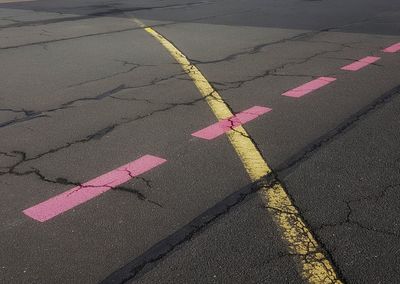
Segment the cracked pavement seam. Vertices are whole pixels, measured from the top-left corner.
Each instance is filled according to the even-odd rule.
[[[234,89],[238,89],[248,83],[263,79],[269,76],[282,77],[302,77],[316,79],[321,77],[317,75],[305,74],[286,74],[279,72],[284,70],[285,68],[289,67],[303,64],[308,62],[315,58],[323,58],[338,59],[352,61],[356,61],[357,59],[346,58],[328,57],[320,57],[330,53],[334,53],[342,51],[347,47],[342,47],[336,49],[317,52],[309,56],[295,60],[287,62],[273,68],[267,69],[260,74],[249,76],[246,79],[233,81],[211,81],[212,84],[219,86],[221,86],[217,88],[220,92]],[[338,75],[335,73],[329,73],[324,76],[333,76]],[[381,67],[381,64],[374,63],[370,65],[372,65]]]
[[[285,38],[271,42],[262,43],[252,47],[248,48],[243,51],[233,53],[226,56],[218,59],[205,61],[189,58],[192,63],[198,65],[207,64],[211,64],[225,62],[229,62],[237,59],[242,56],[247,55],[252,55],[264,52],[263,50],[264,48],[288,42],[295,42],[302,41],[312,43],[328,43],[334,45],[339,45],[340,49],[337,51],[340,51],[346,48],[350,48],[354,49],[355,47],[350,44],[355,44],[360,42],[342,43],[323,41],[311,41],[312,38],[323,33],[328,32],[335,28],[329,28],[327,29],[322,29],[318,31],[309,31],[301,33]],[[330,52],[336,52],[334,51],[327,51]]]
[[[318,78],[319,76],[310,75],[304,74],[287,74],[277,73],[277,72],[286,68],[286,67],[304,64],[313,59],[319,56],[324,55],[328,53],[333,53],[341,51],[343,49],[337,49],[333,50],[325,51],[318,52],[310,56],[294,61],[287,62],[273,68],[265,70],[262,74],[255,75],[248,78],[244,80],[233,81],[221,82],[213,82],[211,83],[228,87],[221,87],[217,90],[224,91],[235,89],[239,89],[244,85],[250,82],[265,78],[269,76],[286,77],[299,77]],[[330,73],[326,76],[332,76]]]

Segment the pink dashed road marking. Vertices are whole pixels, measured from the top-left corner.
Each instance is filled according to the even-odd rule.
[[[284,93],[281,95],[285,96],[298,98],[310,93],[333,82],[336,81],[336,78],[328,77],[320,77],[316,79]]]
[[[351,71],[357,71],[381,59],[378,57],[368,56],[353,63],[345,66],[341,68],[342,70]]]
[[[196,132],[192,133],[192,136],[198,137],[204,139],[210,140],[215,138],[227,132],[233,128],[237,127],[256,118],[261,115],[266,113],[272,110],[272,109],[265,107],[258,106],[254,106],[233,116],[232,118],[222,120],[203,129]]]
[[[167,161],[166,160],[152,155],[145,155],[138,159],[100,176],[83,184],[83,185],[71,189],[23,211],[24,214],[40,222],[44,222],[85,202],[96,197],[117,186]]]
[[[395,53],[399,51],[400,51],[400,42],[398,43],[397,43],[384,49],[383,52],[390,53]]]

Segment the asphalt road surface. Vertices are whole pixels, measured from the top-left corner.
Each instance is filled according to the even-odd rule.
[[[104,0],[0,0],[0,283],[400,283],[400,1],[396,0],[245,0],[152,0],[148,1]]]

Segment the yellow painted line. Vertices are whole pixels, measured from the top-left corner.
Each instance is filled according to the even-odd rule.
[[[288,195],[283,187],[279,182],[272,186],[263,186],[262,191],[263,199],[274,220],[281,230],[283,238],[288,244],[290,252],[298,260],[300,273],[304,279],[310,283],[342,283],[339,279],[333,267],[309,229],[307,228],[298,211],[292,203]],[[152,28],[148,27],[135,18],[134,21],[166,48],[171,55],[181,66],[187,75],[191,78],[201,94],[205,99],[218,120],[226,119],[233,116],[233,114],[218,92],[213,88],[205,77],[197,67],[191,63],[183,53],[164,37]],[[239,156],[244,166],[252,181],[256,181],[268,174],[271,170],[244,128],[240,126],[226,133],[232,145]]]

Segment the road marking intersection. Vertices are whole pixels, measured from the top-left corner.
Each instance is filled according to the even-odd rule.
[[[211,140],[218,137],[223,134],[240,126],[266,113],[271,111],[272,109],[265,107],[257,106],[253,107],[236,114],[228,119],[224,119],[207,127],[191,134],[193,136],[204,139]]]

